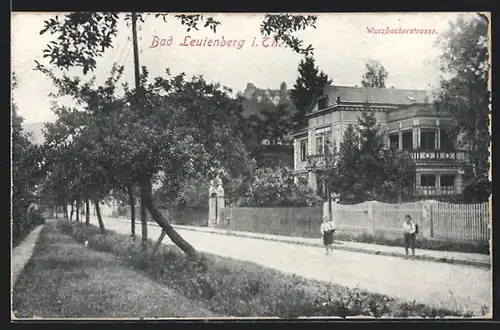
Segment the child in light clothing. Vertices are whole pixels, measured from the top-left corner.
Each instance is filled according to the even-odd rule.
[[[329,253],[333,248],[332,246],[333,242],[333,235],[335,231],[336,227],[336,226],[332,219],[332,221],[330,221],[328,216],[324,216],[323,219],[320,229],[323,239],[323,244],[324,244],[326,251],[327,256]]]
[[[409,258],[408,257],[408,249],[411,248],[412,252],[412,259],[416,258],[415,257],[415,248],[416,230],[416,226],[411,217],[408,213],[405,217],[405,220],[403,224],[404,245],[405,249],[405,259]]]

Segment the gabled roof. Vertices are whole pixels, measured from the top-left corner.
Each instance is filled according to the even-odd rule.
[[[341,103],[362,103],[379,104],[401,106],[416,104],[431,103],[434,99],[432,91],[420,90],[386,88],[372,88],[360,87],[338,86],[326,86],[324,90],[323,96],[328,96],[330,99],[330,104],[334,102],[339,98]]]
[[[359,87],[337,86],[326,86],[324,93],[331,97],[334,101],[339,97],[341,102],[368,102],[374,104],[408,105],[419,103],[427,103],[432,102],[432,95],[429,91],[423,90],[398,89],[390,88],[373,88]]]

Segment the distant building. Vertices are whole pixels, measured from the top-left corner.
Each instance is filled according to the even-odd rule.
[[[466,166],[470,166],[467,150],[458,150],[456,141],[448,137],[446,128],[454,124],[449,113],[434,105],[432,95],[429,91],[396,89],[335,86],[328,86],[321,97],[317,99],[307,114],[308,122],[307,127],[294,133],[294,170],[296,181],[307,181],[309,186],[316,190],[325,183],[318,181],[318,172],[322,171],[325,145],[330,142],[340,146],[347,124],[355,124],[365,108],[374,111],[377,121],[385,132],[384,143],[386,147],[395,147],[401,150],[408,150],[414,162],[416,172],[414,190],[417,194],[428,195],[452,195],[462,192],[462,175]],[[316,161],[316,168],[310,167],[310,161]]]
[[[280,89],[264,89],[258,88],[252,83],[248,83],[244,91],[240,95],[251,102],[244,104],[243,116],[249,118],[252,116],[256,116],[262,119],[266,116],[261,112],[261,108],[256,105],[259,103],[268,101],[275,106],[277,106],[281,103],[286,103],[294,115],[296,110],[290,98],[290,92],[285,83],[281,84]],[[259,156],[259,165],[266,167],[272,167],[279,162],[286,164],[293,168],[293,144],[285,145],[271,145],[268,141],[264,140],[262,143],[262,150]],[[292,140],[291,135],[289,140]]]

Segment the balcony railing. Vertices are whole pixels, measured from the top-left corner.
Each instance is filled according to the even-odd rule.
[[[453,151],[431,150],[410,150],[410,156],[413,160],[418,161],[461,161],[463,162],[468,160],[468,151]]]
[[[432,196],[455,195],[460,193],[460,191],[458,188],[451,186],[442,186],[438,188],[437,188],[433,186],[423,186],[416,188],[416,189],[414,194],[418,196]]]
[[[306,159],[307,163],[306,168],[324,167],[326,164],[325,160],[327,156],[326,156],[323,154],[317,154],[315,155],[308,155]]]

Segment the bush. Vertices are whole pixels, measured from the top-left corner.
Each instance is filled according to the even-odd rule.
[[[293,171],[287,167],[279,167],[277,168],[264,168],[258,169],[254,178],[250,185],[245,197],[241,198],[239,206],[252,207],[266,207],[289,206],[310,206],[323,204],[324,200],[312,189],[306,185],[298,184],[294,183],[294,178]]]
[[[368,293],[363,291],[289,275],[252,263],[205,254],[196,260],[188,259],[178,247],[162,244],[153,256],[143,254],[140,243],[135,243],[128,235],[121,235],[110,231],[102,235],[97,227],[74,223],[70,226],[67,221],[59,221],[59,227],[65,232],[70,233],[78,241],[88,240],[89,247],[102,251],[111,252],[128,265],[142,270],[156,280],[194,299],[203,300],[215,314],[239,317],[274,316],[289,318],[304,316],[342,316],[370,315],[375,317],[386,316],[407,316],[414,315],[429,316],[460,315],[451,311],[434,309],[421,305],[412,305],[381,295]],[[153,242],[149,241],[149,248],[153,247]]]
[[[13,219],[13,245],[16,246],[36,227],[45,223],[45,218],[43,214],[43,211],[34,207],[30,207],[27,212],[23,215],[19,215]]]
[[[489,254],[489,242],[471,241],[472,242],[462,241],[441,240],[435,239],[428,239],[417,235],[417,238],[415,244],[416,249],[444,251],[452,251],[470,253]],[[371,234],[364,232],[361,234],[357,234],[343,233],[341,230],[335,233],[335,239],[341,240],[365,243],[369,243],[382,245],[403,247],[404,245],[403,237],[399,237],[395,238],[387,237],[381,234]]]

